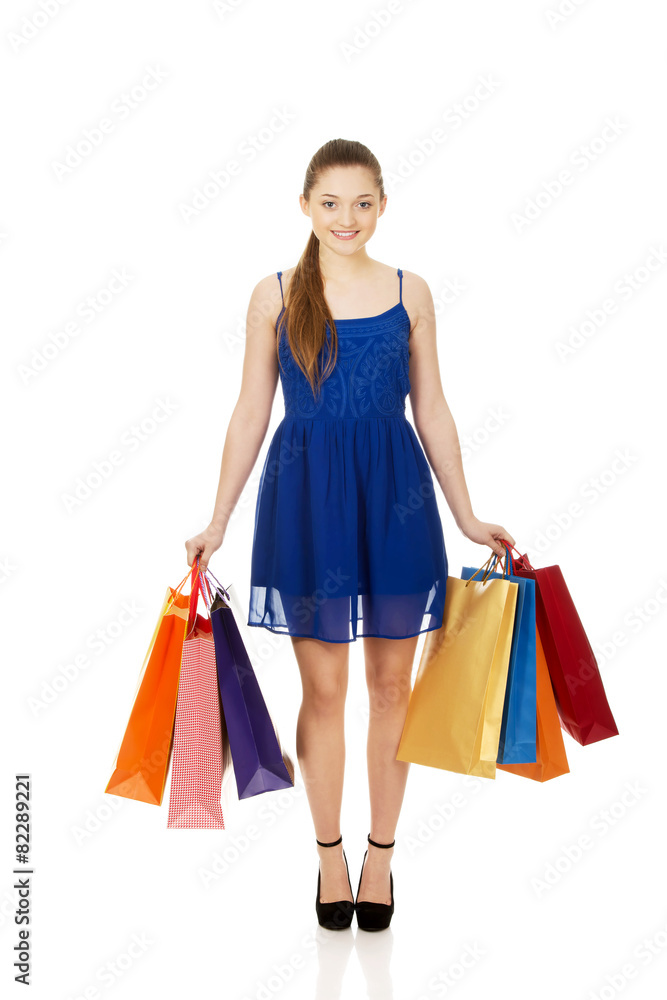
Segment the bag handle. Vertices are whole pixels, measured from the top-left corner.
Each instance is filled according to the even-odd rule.
[[[197,610],[199,594],[201,589],[201,576],[199,562],[198,558],[193,561],[191,576],[191,585],[189,603],[187,624],[186,628],[185,639],[188,639],[195,626],[197,615]]]
[[[480,571],[486,568],[491,561],[493,559],[497,558],[496,554],[493,551],[484,564],[476,570],[474,574],[467,580],[465,586],[467,587],[468,585]],[[479,582],[485,584],[489,574],[492,570],[491,566],[485,573]]]
[[[205,572],[199,574],[198,580],[199,584],[199,588],[210,617],[211,603],[212,605],[213,597],[211,591],[210,583]]]
[[[165,614],[168,613],[174,602],[176,597],[180,595],[182,589],[188,577],[192,578],[191,573],[192,572],[188,572],[184,578],[174,590],[167,603],[165,610]],[[195,568],[195,564],[193,562],[193,572]]]
[[[197,556],[193,565],[193,584],[191,589],[187,629],[185,639],[188,639],[194,630],[197,616],[197,608],[199,593],[202,597],[210,620],[211,606],[213,600],[210,588],[209,582],[206,577],[206,574],[200,571],[200,557]]]
[[[496,565],[496,559],[500,567],[497,571],[500,572],[502,568],[502,574],[504,578],[508,578],[510,575],[514,575],[514,562],[513,557],[510,551],[510,544],[504,539],[500,539],[501,543],[504,547],[504,556],[499,558],[495,552],[494,555],[494,562],[491,569],[493,570]]]
[[[196,582],[198,591],[201,595],[204,601],[205,606],[209,609],[209,601],[210,589],[204,573],[202,572],[199,560],[200,556],[197,556],[198,569],[198,573]]]
[[[200,570],[200,554],[193,561],[191,568],[185,575],[178,585],[169,599],[164,613],[168,612],[175,599],[181,592],[187,580],[191,578],[190,602],[188,620],[188,626],[193,618],[193,595],[196,590],[201,593],[210,617],[210,610],[213,599],[210,582],[207,578],[209,574],[215,581],[227,599],[231,601],[227,589],[222,586],[208,567],[203,574]]]
[[[525,568],[531,571],[535,571],[535,569],[530,562],[530,561],[526,553],[523,556],[515,546],[510,544],[507,540],[501,539],[502,544],[508,549],[512,549],[516,552],[518,556]]]
[[[165,613],[168,611],[176,596],[179,595],[186,581],[191,575],[191,571],[188,571],[176,588],[174,588],[174,593],[169,599]],[[194,562],[193,567],[194,569]]]
[[[210,575],[217,584],[220,589],[228,601],[232,600],[231,599],[227,589],[220,583],[212,572],[208,566],[205,572],[207,576]]]

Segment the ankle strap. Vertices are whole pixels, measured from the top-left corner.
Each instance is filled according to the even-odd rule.
[[[324,847],[332,847],[337,845],[342,842],[342,834],[338,839],[332,842],[327,843],[321,842],[316,838],[317,844]]]
[[[375,841],[371,839],[370,834],[368,834],[368,842],[372,845],[379,848],[392,848],[395,844],[395,840],[388,844],[382,844]]]

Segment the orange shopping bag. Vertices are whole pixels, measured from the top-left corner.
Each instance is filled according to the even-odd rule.
[[[191,573],[186,575],[176,589],[168,588],[154,633],[140,674],[138,690],[123,739],[117,755],[113,773],[104,792],[161,806],[172,746],[175,713],[184,639],[193,604],[196,612],[199,564],[197,559],[193,564]],[[180,592],[189,575],[191,576],[191,593],[189,598]]]
[[[539,626],[536,631],[536,749],[536,762],[511,764],[497,764],[497,768],[542,782],[570,772],[559,717],[546,660],[540,637]]]

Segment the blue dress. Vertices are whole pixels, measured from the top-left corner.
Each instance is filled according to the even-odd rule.
[[[280,373],[285,412],[270,442],[258,487],[253,538],[248,626],[262,626],[276,633],[318,638],[330,642],[354,642],[358,636],[405,638],[442,626],[448,569],[443,533],[430,468],[414,428],[405,416],[405,398],[410,390],[409,369],[410,319],[402,301],[402,270],[398,269],[400,302],[377,316],[337,320],[338,352],[335,368],[322,385],[318,400],[291,353],[284,330],[279,343]]]

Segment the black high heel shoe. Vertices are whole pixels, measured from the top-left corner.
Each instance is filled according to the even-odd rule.
[[[383,930],[389,926],[394,910],[393,876],[390,870],[391,904],[386,904],[358,899],[363,873],[363,867],[369,850],[366,850],[361,871],[355,904],[358,928],[370,931]],[[377,843],[371,839],[369,833],[368,840],[371,845],[380,848],[392,848],[395,844],[395,840],[388,844]]]
[[[316,908],[319,925],[332,930],[345,929],[350,927],[354,913],[355,905],[352,900],[343,900],[323,903],[320,899],[321,869],[318,873]],[[331,847],[336,846],[342,842],[342,835],[336,840],[329,843],[324,843],[317,840],[318,845],[324,847]],[[353,895],[349,875],[349,870],[344,850],[343,855],[345,861],[350,887],[350,894]]]

